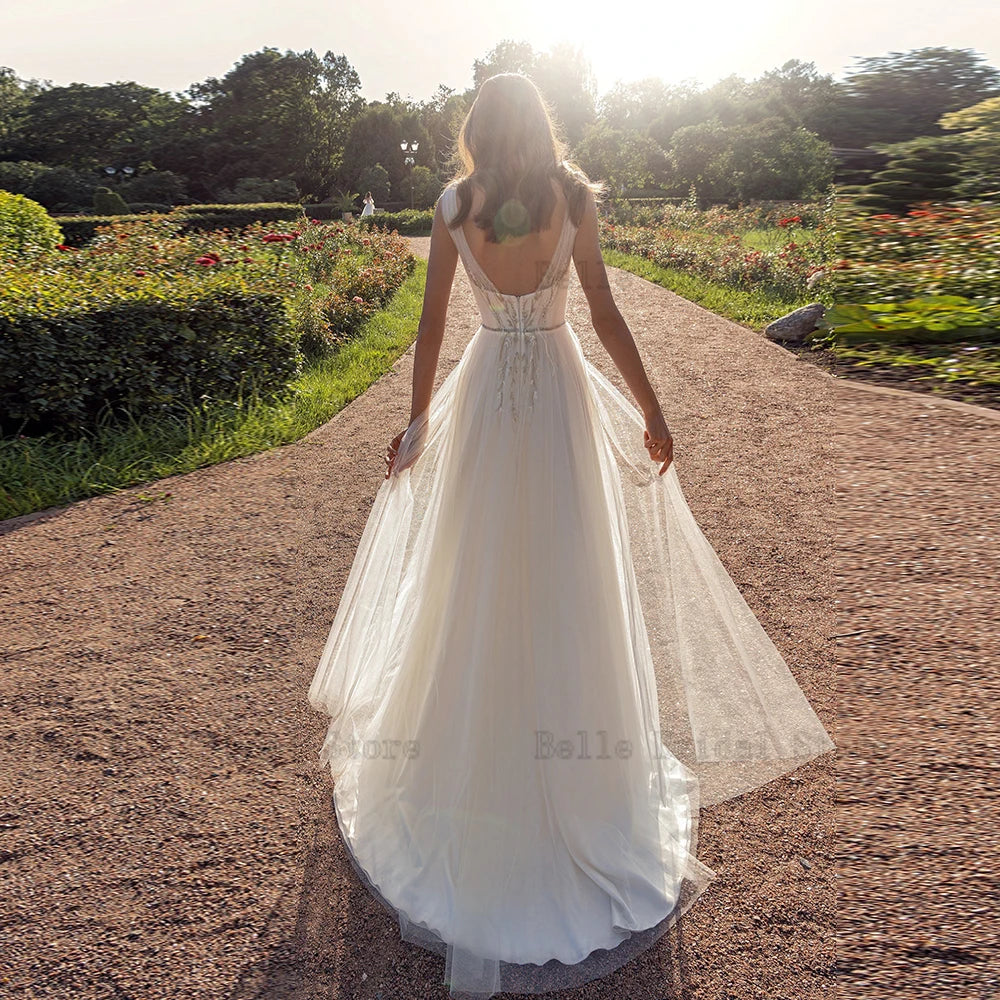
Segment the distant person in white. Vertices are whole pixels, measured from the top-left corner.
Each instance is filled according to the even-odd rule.
[[[370,190],[366,195],[364,201],[364,206],[361,215],[363,216],[369,216],[374,214],[374,201]]]

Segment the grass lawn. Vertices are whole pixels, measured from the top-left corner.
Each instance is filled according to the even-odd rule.
[[[628,254],[613,250],[604,250],[603,255],[606,264],[629,271],[670,290],[681,296],[737,323],[759,331],[772,321],[800,306],[807,304],[810,300],[789,301],[762,289],[740,290],[714,283],[704,278],[681,271],[663,268],[638,255]]]

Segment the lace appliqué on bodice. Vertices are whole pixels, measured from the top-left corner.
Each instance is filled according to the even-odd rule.
[[[537,375],[541,346],[538,338],[548,330],[557,329],[565,324],[565,311],[569,282],[569,265],[577,228],[572,222],[567,211],[558,242],[546,272],[535,291],[519,295],[501,293],[485,273],[474,256],[461,226],[450,229],[480,308],[483,328],[502,335],[497,373],[496,410],[506,412],[517,422],[530,409],[537,397]],[[452,185],[443,194],[446,220],[453,219],[458,207],[457,189]]]

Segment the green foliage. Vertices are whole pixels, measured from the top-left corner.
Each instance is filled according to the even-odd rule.
[[[835,257],[823,275],[821,288],[824,301],[840,304],[900,302],[924,296],[959,296],[972,299],[1000,298],[1000,205],[987,203],[953,204],[926,203],[901,216],[890,213],[872,214],[839,201],[834,208],[836,239]]]
[[[171,206],[160,203],[130,202],[129,204],[130,214],[146,214],[150,213],[165,214],[171,212]]]
[[[416,210],[408,209],[392,213],[384,212],[377,212],[370,216],[360,217],[356,220],[359,225],[366,228],[385,230],[389,232],[396,231],[403,235],[429,235],[431,231],[434,213],[434,209]]]
[[[417,259],[412,272],[382,311],[370,315],[353,339],[333,353],[309,362],[281,396],[269,400],[251,389],[231,400],[200,398],[195,405],[174,416],[129,415],[128,422],[103,417],[79,436],[49,435],[0,439],[0,520],[181,473],[289,443],[321,425],[378,379],[413,342],[421,309],[426,263]]]
[[[223,189],[218,193],[222,203],[245,204],[274,203],[278,202],[291,203],[297,202],[301,194],[295,181],[289,178],[270,180],[258,177],[245,177],[239,179],[231,189]]]
[[[286,222],[305,223],[302,206],[296,204],[272,203],[249,205],[186,205],[170,210],[170,217],[178,223],[178,232],[211,232],[217,229],[239,230],[258,223]],[[125,222],[135,219],[131,215],[123,217],[86,215],[61,217],[59,221],[65,233],[65,242],[70,246],[81,247],[93,238],[99,228],[114,222]],[[156,211],[155,207],[139,206],[137,211]]]
[[[829,144],[803,128],[792,126],[775,116],[764,120],[742,125],[725,125],[717,119],[680,128],[672,135],[669,152],[674,166],[673,181],[684,189],[693,184],[701,202],[727,201],[731,203],[759,199],[809,199],[820,196],[833,180],[833,163]]]
[[[182,412],[201,397],[230,398],[248,389],[240,373],[252,373],[255,393],[278,392],[297,369],[303,348],[318,355],[348,340],[389,297],[413,267],[413,258],[401,237],[355,227],[316,224],[279,231],[267,230],[259,223],[239,231],[180,233],[186,220],[174,213],[99,227],[92,241],[79,251],[65,245],[27,257],[0,275],[0,418],[7,431],[15,421],[26,422],[33,430],[87,428],[108,408],[136,416]]]
[[[401,192],[404,198],[411,198],[414,209],[423,208],[435,204],[443,188],[441,181],[426,166],[415,166],[401,185]]]
[[[366,167],[360,174],[356,184],[362,194],[370,191],[377,206],[390,198],[391,183],[388,171],[379,163],[375,163],[374,166]]]
[[[93,197],[94,214],[105,216],[125,215],[129,214],[129,207],[120,194],[104,186],[99,186],[95,191]]]
[[[0,257],[20,257],[28,253],[50,250],[63,241],[62,233],[58,224],[52,219],[41,205],[21,195],[0,190]]]
[[[890,159],[885,169],[875,174],[872,183],[866,186],[855,199],[856,204],[873,212],[901,214],[914,205],[927,201],[947,201],[954,193],[959,180],[960,158],[956,153],[935,143],[916,143]]]
[[[92,174],[61,166],[53,167],[30,161],[0,161],[0,188],[23,194],[42,205],[51,212],[86,210],[91,207],[96,183]]]
[[[284,299],[277,292],[260,291],[233,275],[170,280],[109,277],[99,273],[9,276],[0,307],[0,415],[8,431],[16,421],[36,426],[83,427],[93,422],[104,408],[176,414],[203,394],[230,398],[243,388],[247,373],[252,373],[258,391],[280,390],[300,368],[301,355]]]
[[[606,182],[612,195],[618,195],[624,191],[653,185],[669,183],[672,179],[671,166],[665,151],[655,140],[633,128],[614,128],[603,122],[596,122],[589,127],[574,150],[574,159],[590,177],[600,178]]]
[[[837,305],[827,310],[820,327],[827,332],[827,340],[837,346],[904,344],[937,344],[963,342],[995,342],[1000,340],[1000,300],[941,295],[918,297],[900,302]]]
[[[941,47],[927,47],[903,53],[894,52],[884,56],[862,58],[844,80],[827,109],[827,126],[822,131],[835,145],[858,148],[874,144],[900,142],[920,136],[940,135],[939,119],[944,115],[1000,94],[1000,72],[986,63],[982,56],[972,50]]]
[[[607,249],[643,257],[667,271],[687,273],[709,281],[713,286],[745,291],[758,290],[788,303],[807,297],[810,279],[821,271],[830,253],[828,225],[823,206],[767,203],[731,210],[719,207],[702,213],[690,206],[672,206],[662,209],[659,220],[644,227],[614,224],[601,219],[601,243]],[[750,246],[745,240],[747,233],[753,233]]]
[[[117,190],[130,205],[137,203],[153,203],[164,204],[167,211],[170,207],[187,201],[187,179],[170,170],[153,170],[138,174],[121,182]],[[269,196],[240,199],[244,202],[265,202],[295,199],[275,198]]]
[[[357,211],[357,200],[359,196],[357,192],[345,191],[339,191],[332,202],[338,212],[343,213]]]

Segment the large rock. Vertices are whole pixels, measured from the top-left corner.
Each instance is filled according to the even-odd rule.
[[[764,330],[765,335],[771,340],[800,344],[816,329],[825,312],[825,308],[822,303],[816,302],[800,308],[770,323]]]

